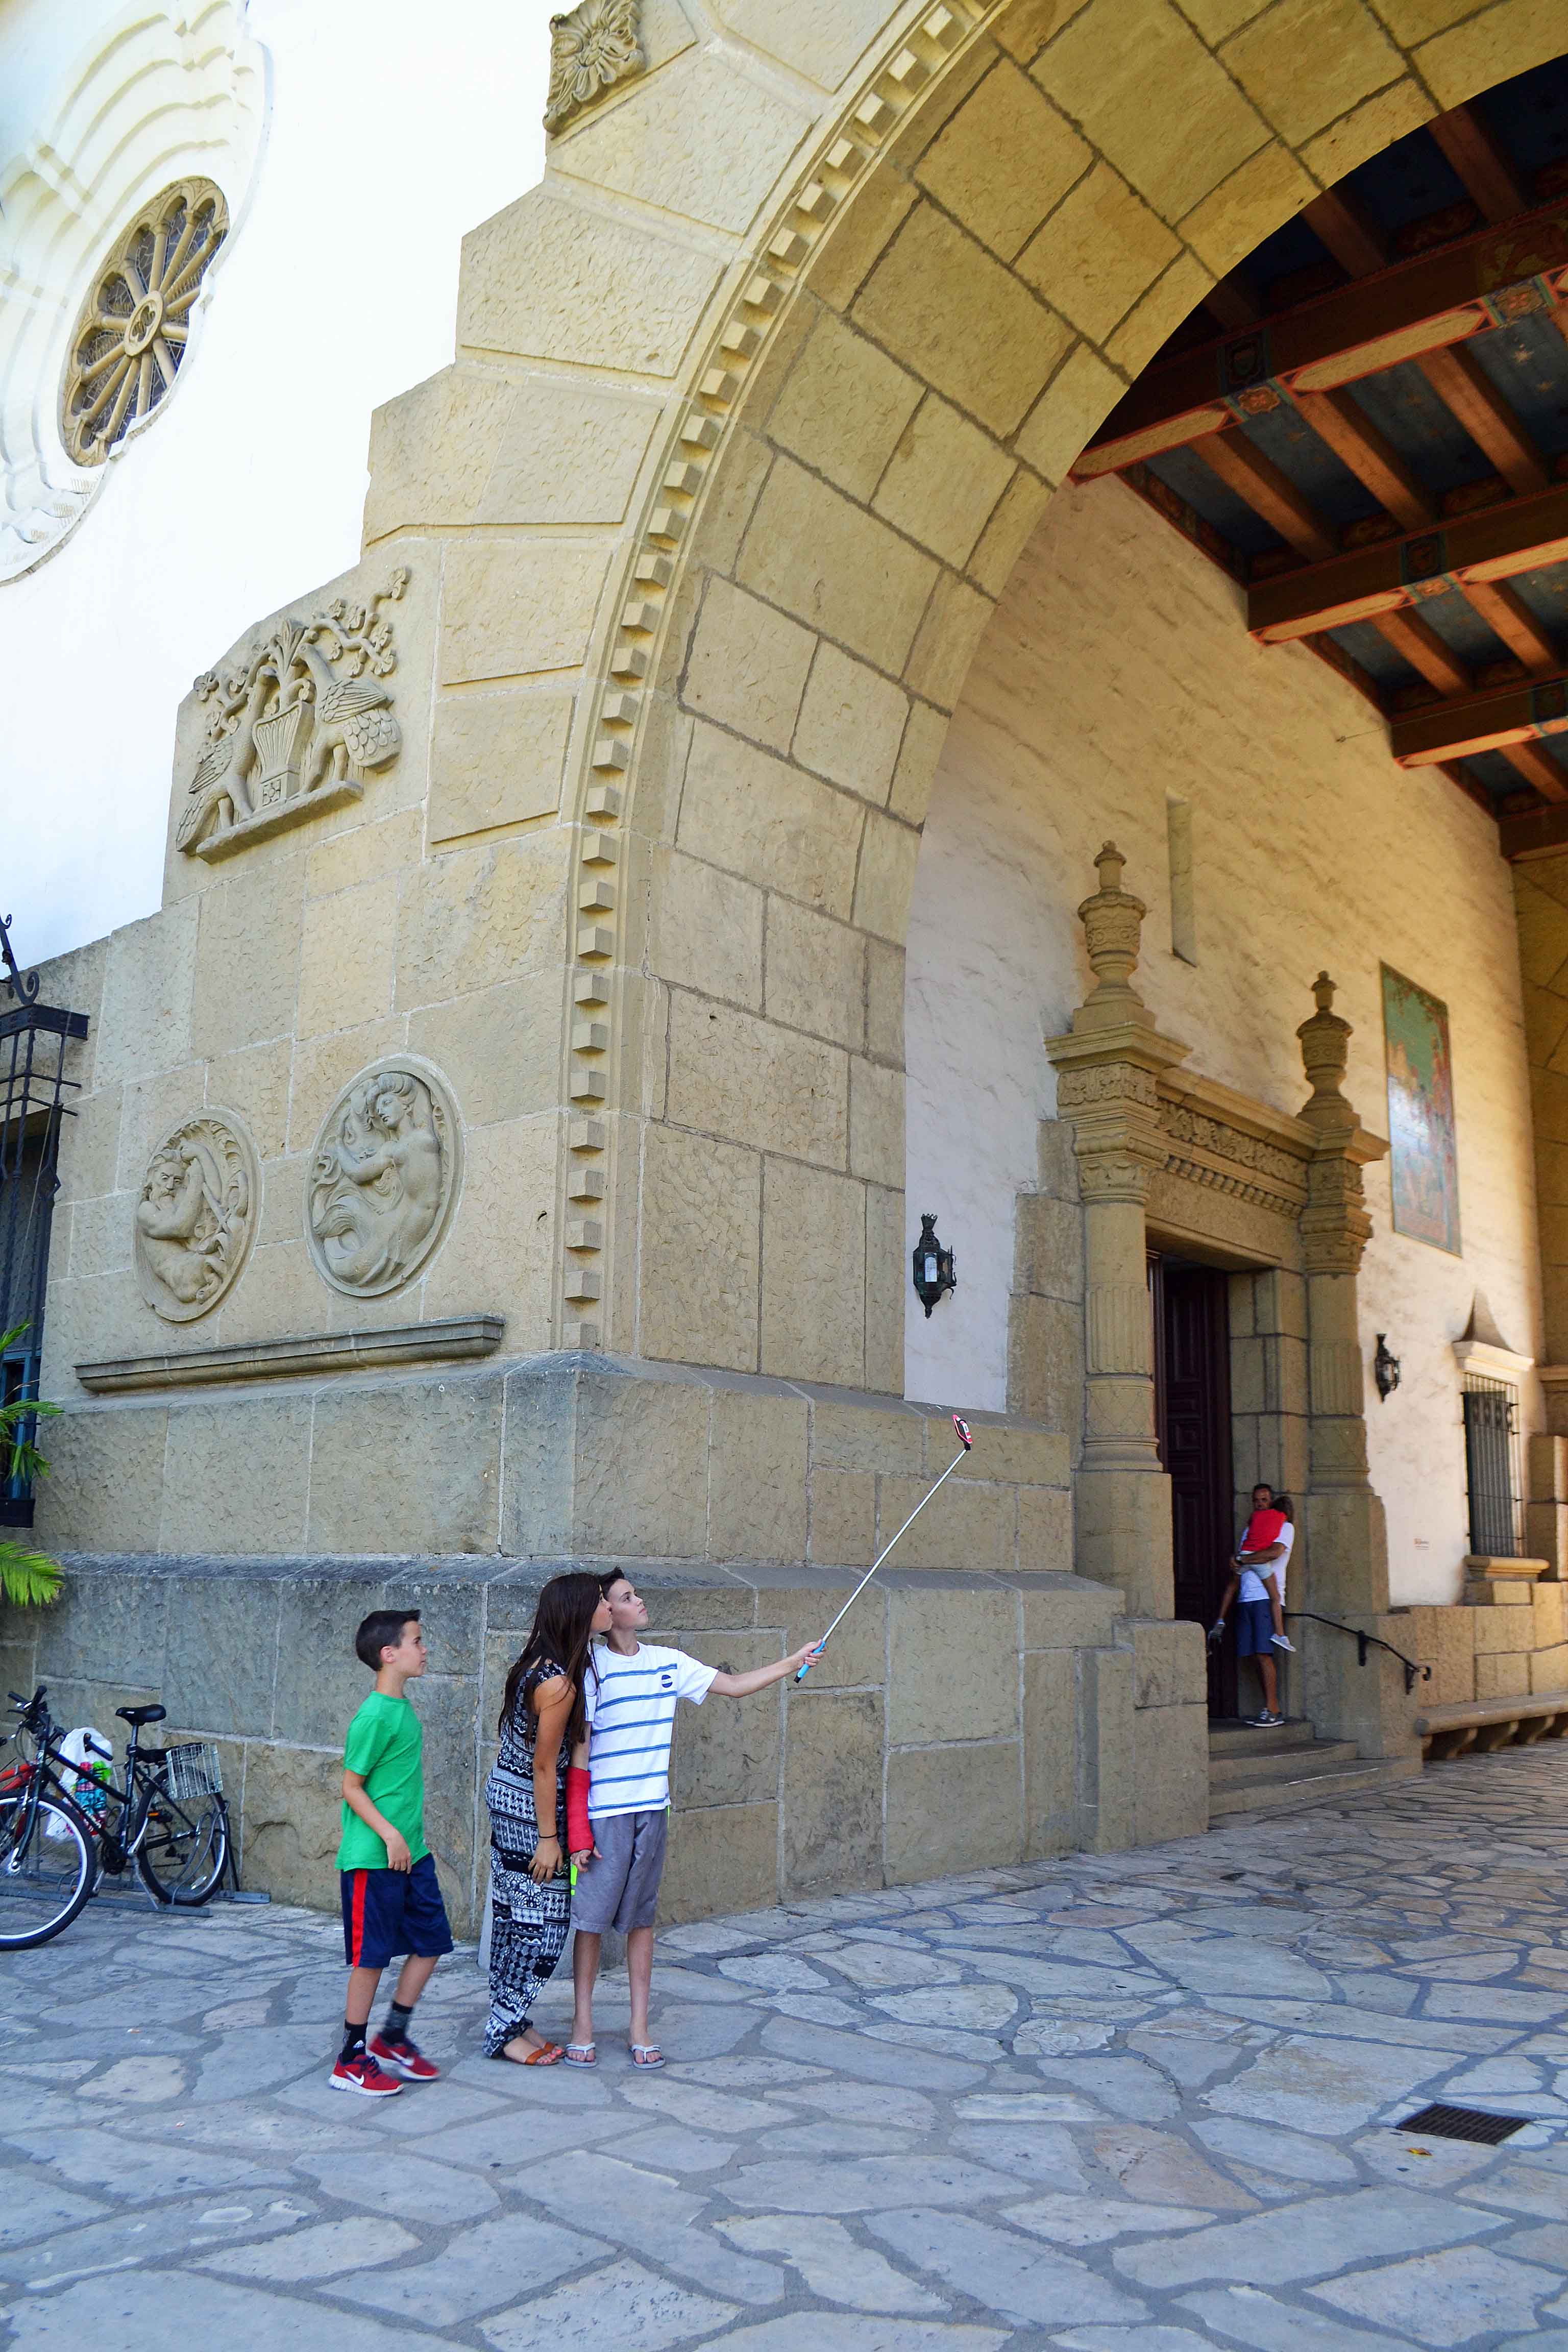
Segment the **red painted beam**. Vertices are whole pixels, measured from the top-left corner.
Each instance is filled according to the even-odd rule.
[[[1534,311],[1553,311],[1561,289],[1568,292],[1568,208],[1560,200],[1501,227],[1490,225],[1441,250],[1398,263],[1277,316],[1238,337],[1221,338],[1144,372],[1071,469],[1074,479],[1089,479],[1224,429],[1234,419],[1276,408],[1292,393],[1325,392],[1448,346]]]
[[[1568,558],[1568,485],[1558,485],[1532,498],[1516,499],[1455,520],[1434,530],[1384,541],[1252,586],[1248,598],[1248,630],[1262,643],[1288,642],[1418,604],[1429,595],[1493,582]]]
[[[1516,745],[1536,742],[1544,737],[1568,731],[1568,674],[1552,678],[1522,682],[1456,697],[1439,705],[1391,720],[1390,747],[1396,763],[1407,767],[1434,765]]]

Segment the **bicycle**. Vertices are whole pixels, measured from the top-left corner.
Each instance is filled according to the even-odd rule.
[[[167,1717],[162,1705],[123,1707],[115,1712],[130,1725],[122,1786],[113,1780],[111,1751],[98,1750],[111,1765],[106,1780],[61,1755],[44,1686],[39,1685],[30,1700],[10,1693],[19,1721],[11,1738],[26,1735],[31,1749],[0,1773],[0,1951],[30,1948],[58,1935],[78,1916],[95,1889],[100,1872],[119,1874],[132,1862],[143,1886],[159,1904],[195,1908],[213,1898],[230,1860],[231,1833],[217,1752],[209,1742],[184,1743],[169,1748],[142,1748],[142,1729]]]

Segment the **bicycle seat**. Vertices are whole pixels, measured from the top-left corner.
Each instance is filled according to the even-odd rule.
[[[158,1722],[166,1718],[167,1709],[162,1706],[155,1704],[137,1706],[123,1706],[116,1709],[116,1714],[134,1727]]]

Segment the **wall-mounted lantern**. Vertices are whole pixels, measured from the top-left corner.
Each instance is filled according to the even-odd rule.
[[[942,1244],[935,1233],[936,1213],[921,1213],[921,1234],[912,1252],[913,1285],[928,1319],[943,1294],[956,1289],[955,1253]]]
[[[1379,1332],[1373,1368],[1374,1380],[1381,1400],[1384,1402],[1400,1384],[1402,1373],[1401,1360],[1391,1353],[1386,1345],[1386,1335]]]

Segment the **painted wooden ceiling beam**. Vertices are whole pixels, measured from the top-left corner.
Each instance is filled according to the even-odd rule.
[[[1568,845],[1568,802],[1559,802],[1533,810],[1502,817],[1500,823],[1500,851],[1510,862],[1525,862],[1531,858],[1554,853]]]
[[[1471,353],[1458,347],[1428,352],[1417,362],[1424,376],[1477,446],[1518,495],[1530,495],[1546,488],[1551,479],[1550,472],[1526,427],[1494,387]]]
[[[1468,105],[1462,105],[1426,125],[1428,131],[1488,222],[1497,224],[1518,216],[1529,207],[1528,192],[1484,125]]]
[[[1194,453],[1224,482],[1290,545],[1311,561],[1320,562],[1337,552],[1337,539],[1283,471],[1243,436],[1232,434],[1206,440]]]
[[[1381,229],[1348,187],[1343,185],[1317,196],[1303,208],[1302,217],[1321,243],[1352,279],[1369,276],[1385,268],[1390,256]]]
[[[1535,788],[1549,803],[1568,803],[1568,778],[1563,770],[1537,742],[1500,746],[1503,756],[1525,782]]]
[[[1294,404],[1305,420],[1388,512],[1408,530],[1429,528],[1438,519],[1435,500],[1347,391],[1300,394]]]
[[[1215,341],[1144,372],[1071,469],[1074,479],[1089,479],[1222,431],[1237,415],[1266,413],[1289,394],[1327,391],[1458,342],[1529,310],[1551,309],[1568,284],[1568,206],[1559,202],[1523,216],[1503,230],[1490,225],[1440,250],[1401,262],[1265,321],[1252,333]]]
[[[1441,693],[1452,697],[1467,696],[1473,692],[1474,681],[1468,666],[1416,612],[1404,611],[1378,615],[1372,624],[1402,657]]]
[[[1553,675],[1563,667],[1563,658],[1546,628],[1505,583],[1468,583],[1463,592],[1470,605],[1532,676]]]
[[[1397,763],[1407,767],[1434,765],[1516,745],[1536,742],[1547,735],[1568,731],[1568,676],[1559,674],[1555,678],[1517,683],[1458,696],[1441,705],[1393,719],[1390,727],[1391,750]]]
[[[1432,531],[1384,541],[1315,563],[1312,568],[1254,584],[1248,594],[1248,629],[1261,643],[1288,642],[1418,603],[1426,595],[1497,581],[1568,558],[1568,485],[1557,485],[1540,494],[1463,517]]]

